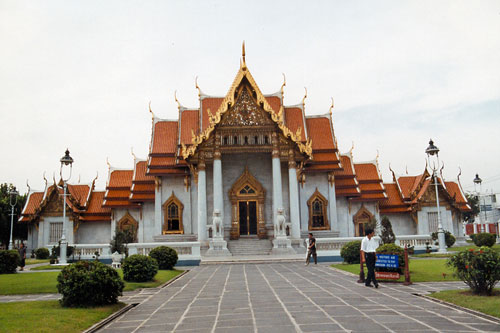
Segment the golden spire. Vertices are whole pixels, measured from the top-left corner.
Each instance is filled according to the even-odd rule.
[[[111,166],[109,162],[109,158],[107,156],[106,159],[106,163],[108,167],[108,171],[111,167]]]
[[[349,153],[352,157],[352,153],[354,148],[354,141],[352,141],[352,145],[350,151],[349,149]]]
[[[28,191],[28,195],[30,192],[29,179],[27,179],[26,184]]]
[[[195,81],[195,87],[198,91],[198,97],[201,97],[201,89],[199,87],[197,82],[198,76],[196,76]]]
[[[307,97],[307,89],[308,88],[304,87],[305,91],[305,94],[302,101],[303,107],[305,104],[305,100]]]
[[[134,159],[134,163],[135,161],[136,159],[137,161],[137,158],[135,154],[134,155],[133,147],[131,147],[131,153]]]
[[[242,63],[241,65],[243,69],[246,69],[246,65],[245,52],[245,41],[243,41],[242,46]]]

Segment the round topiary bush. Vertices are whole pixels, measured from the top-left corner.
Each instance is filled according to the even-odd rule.
[[[345,244],[342,248],[340,253],[341,257],[345,260],[343,261],[350,264],[360,263],[360,257],[361,241],[355,240],[357,241],[352,241]]]
[[[451,232],[445,230],[444,232],[445,236],[445,243],[447,247],[449,247],[453,246],[456,240],[456,239]],[[431,235],[432,239],[435,241],[439,240],[438,239],[438,234],[437,232],[433,232]]]
[[[459,252],[448,259],[447,265],[451,267],[455,270],[455,275],[467,284],[471,289],[473,293],[483,295],[491,295],[495,286],[500,280],[500,253],[486,246],[478,249],[470,249]]]
[[[67,266],[60,272],[57,278],[58,283],[57,285],[58,291],[62,294],[61,305],[67,307],[84,307],[118,303],[118,296],[122,295],[124,284],[116,270],[108,266],[97,261],[81,261]]]
[[[155,248],[150,251],[149,256],[155,259],[158,263],[159,269],[166,270],[172,270],[177,262],[178,258],[177,252],[173,249],[169,247],[165,246],[161,246]]]
[[[125,259],[122,265],[123,275],[125,281],[138,282],[144,282],[153,280],[158,271],[158,264],[156,260],[151,257],[143,255],[135,254],[137,255],[132,255]]]
[[[487,233],[478,233],[480,234],[475,234],[475,236],[473,239],[474,244],[479,247],[483,246],[492,247],[496,242],[496,236],[495,234]]]
[[[18,265],[20,261],[20,257],[18,251],[16,250],[0,250],[0,274],[6,274],[15,273]]]
[[[381,254],[398,255],[399,268],[377,268],[377,271],[396,271],[401,273],[402,269],[405,265],[404,254],[404,248],[401,247],[395,244],[386,244],[379,246],[376,250],[376,254]]]
[[[46,248],[39,248],[35,250],[36,259],[48,259],[50,255],[50,253],[48,249]]]

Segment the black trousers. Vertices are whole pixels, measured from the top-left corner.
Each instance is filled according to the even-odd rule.
[[[312,254],[315,264],[317,264],[317,254],[315,249],[313,250],[309,249],[307,255],[306,263],[309,263],[310,262],[310,258]]]
[[[376,285],[378,285],[378,283],[375,277],[375,264],[376,258],[375,253],[365,253],[366,264],[368,272],[367,277],[365,281],[365,285],[370,285],[371,281],[372,282]]]

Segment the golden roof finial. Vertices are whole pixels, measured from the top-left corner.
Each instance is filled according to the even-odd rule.
[[[30,192],[29,179],[27,179],[26,184],[28,191],[28,195]]]
[[[243,41],[242,46],[242,63],[241,65],[243,69],[246,69],[246,65],[245,52],[245,41]]]
[[[302,101],[302,104],[305,105],[305,100],[307,97],[307,89],[308,88],[304,87],[305,91],[305,94]]]
[[[134,155],[133,147],[131,147],[131,153],[134,159],[134,161],[138,159],[137,158],[135,154]]]
[[[196,76],[195,81],[195,87],[198,91],[198,97],[201,97],[201,89],[199,87],[197,82],[198,76]]]
[[[111,167],[110,162],[109,164],[109,159],[110,158],[106,157],[106,163],[108,167],[109,170]]]
[[[283,77],[283,83],[281,87],[281,94],[283,98],[284,95],[284,88],[286,85],[286,77],[284,73],[282,73]]]
[[[352,145],[350,151],[349,149],[349,153],[352,157],[352,153],[354,148],[354,141],[352,141]]]
[[[178,105],[178,109],[180,110],[182,106],[181,105],[177,98],[176,93],[176,91],[174,91],[174,96],[175,100]]]
[[[151,101],[149,101],[149,111],[152,115],[152,119],[154,120],[155,116],[151,108]]]
[[[409,174],[408,170],[408,166],[406,164],[406,174],[408,175]]]
[[[461,175],[462,171],[461,172],[461,168],[459,165],[459,172],[457,176],[457,180],[460,181],[459,179]]]
[[[48,181],[45,175],[46,175],[46,173],[44,170],[43,177],[43,178],[45,182],[45,187],[47,188]]]
[[[332,96],[331,99],[331,105],[329,109],[330,118],[332,118],[332,111],[334,107],[334,100]]]
[[[96,176],[93,181],[94,184],[95,182],[98,178],[98,171],[96,171]]]

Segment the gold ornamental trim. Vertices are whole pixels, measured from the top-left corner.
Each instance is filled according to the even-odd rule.
[[[185,144],[181,144],[182,150],[182,155],[185,160],[195,154],[198,147],[201,143],[208,139],[214,130],[216,125],[220,123],[223,114],[227,112],[235,103],[235,92],[245,77],[255,90],[257,102],[265,111],[269,113],[272,119],[278,126],[284,136],[291,139],[297,146],[301,153],[305,154],[312,159],[312,141],[309,137],[304,145],[302,142],[302,132],[300,126],[294,134],[284,123],[284,108],[281,104],[280,111],[276,114],[259,88],[247,67],[245,61],[243,61],[237,74],[226,96],[222,102],[218,110],[213,115],[208,109],[209,121],[209,126],[197,136],[192,130],[191,146],[187,147]]]

